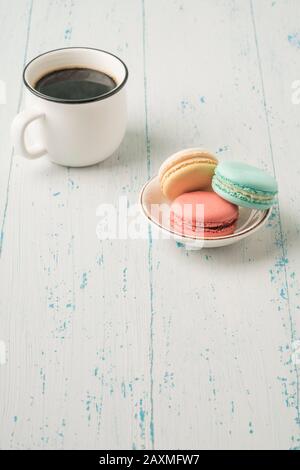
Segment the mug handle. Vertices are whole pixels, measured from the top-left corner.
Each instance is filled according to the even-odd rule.
[[[11,126],[11,133],[14,147],[16,154],[20,155],[28,159],[35,159],[41,157],[47,153],[46,149],[35,145],[28,148],[25,143],[25,132],[28,125],[35,120],[46,117],[44,116],[46,115],[39,110],[34,108],[30,108],[23,111],[18,114],[14,119]]]

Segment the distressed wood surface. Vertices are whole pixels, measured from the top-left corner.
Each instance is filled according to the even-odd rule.
[[[0,448],[5,449],[300,449],[299,367],[291,358],[300,336],[299,244],[300,232],[299,150],[300,106],[292,102],[292,83],[300,78],[300,3],[296,0],[128,0],[124,1],[98,0],[0,0],[0,79],[6,84],[7,102],[0,104],[0,229],[0,340],[6,344],[7,360],[0,367]],[[98,241],[96,210],[100,203],[118,203],[119,196],[127,196],[130,204],[136,203],[140,188],[169,154],[182,148],[202,145],[216,152],[220,159],[234,158],[260,165],[276,175],[280,190],[279,202],[266,228],[239,244],[219,249],[188,253],[169,240],[157,240],[149,230],[148,240]],[[131,71],[128,86],[129,116],[128,132],[120,148],[108,161],[91,168],[69,169],[55,166],[42,159],[31,163],[12,155],[9,130],[12,118],[22,107],[21,73],[24,63],[45,50],[71,45],[84,45],[110,50],[124,59]]]

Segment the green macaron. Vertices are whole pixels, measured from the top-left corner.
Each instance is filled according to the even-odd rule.
[[[278,191],[277,182],[271,175],[260,169],[250,165],[241,162],[229,161],[223,161],[216,167],[214,176],[212,182],[213,189],[218,195],[235,204],[249,208],[263,210],[270,208],[274,203],[275,198]]]

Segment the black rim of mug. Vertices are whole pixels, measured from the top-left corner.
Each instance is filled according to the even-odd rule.
[[[119,57],[112,53],[105,50],[89,47],[81,47],[68,47],[55,49],[47,51],[35,57],[30,61],[26,65],[23,72],[23,81],[28,90],[32,92],[35,95],[42,99],[58,103],[69,104],[81,104],[93,102],[103,100],[110,97],[119,92],[123,88],[127,81],[129,73],[126,65]],[[25,77],[26,72],[28,68],[34,61],[43,56],[51,53],[66,50],[75,50],[73,49],[84,50],[91,50],[101,52],[109,55],[117,59],[123,66],[125,70],[125,76],[122,82],[118,85],[112,90],[102,95],[91,98],[79,100],[72,100],[58,99],[41,93],[32,87],[27,81]]]

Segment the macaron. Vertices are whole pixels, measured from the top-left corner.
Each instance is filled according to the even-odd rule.
[[[170,157],[161,165],[159,172],[159,177],[161,189],[165,197],[171,200],[184,193],[199,190],[210,190],[212,179],[218,160],[213,154],[205,150],[196,148],[181,150]]]
[[[241,206],[254,209],[264,210],[270,208],[274,203],[275,197],[278,191],[277,183],[275,179],[265,171],[250,165],[241,162],[229,161],[222,161],[216,168],[212,183],[213,190],[219,195],[228,201]]]
[[[225,200],[212,191],[196,191],[185,193],[179,196],[172,202],[170,210],[170,224],[172,229],[177,233],[187,236],[197,238],[208,238],[224,236],[232,234],[235,230],[239,212],[238,206]]]

